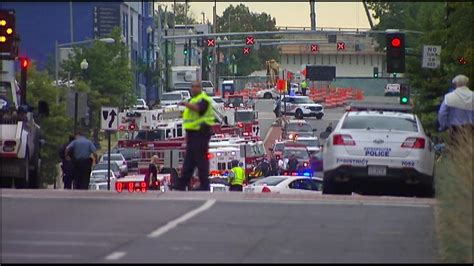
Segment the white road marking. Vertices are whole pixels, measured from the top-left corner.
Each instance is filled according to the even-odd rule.
[[[215,204],[216,200],[214,199],[208,199],[203,205],[198,208],[193,210],[174,220],[169,222],[165,225],[159,228],[152,232],[147,236],[150,238],[156,238],[164,234],[178,225],[185,222],[193,217],[198,214],[209,209],[210,208]]]
[[[107,260],[118,260],[125,256],[126,254],[126,252],[114,252],[112,253],[105,258]]]
[[[53,235],[70,236],[75,236],[96,237],[132,237],[136,236],[135,234],[131,234],[108,232],[80,232],[58,231],[46,231],[24,230],[10,230],[8,231],[2,232],[2,234],[28,234],[26,235],[35,234]]]
[[[28,258],[36,258],[34,259],[41,258],[72,258],[77,256],[70,254],[51,254],[35,253],[37,254],[32,253],[28,254],[29,253],[1,253],[1,256],[4,257],[9,257]]]
[[[18,240],[13,240],[11,241],[2,241],[2,245],[5,244],[16,245],[37,246],[80,246],[101,247],[105,247],[110,246],[110,245],[106,243],[88,242],[84,242],[62,241],[46,241]]]

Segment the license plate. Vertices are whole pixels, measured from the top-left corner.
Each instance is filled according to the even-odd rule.
[[[371,176],[386,176],[386,167],[384,166],[368,166],[368,175]]]

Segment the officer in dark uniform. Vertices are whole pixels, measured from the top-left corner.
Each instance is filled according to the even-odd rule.
[[[96,149],[94,145],[90,140],[86,138],[78,131],[76,134],[76,139],[69,144],[66,148],[65,153],[66,160],[70,161],[71,157],[69,155],[70,150],[72,149],[74,156],[73,164],[74,166],[74,189],[88,190],[90,179],[90,175],[93,162],[91,156],[92,155],[94,156],[94,160],[97,161]]]
[[[198,168],[198,173],[200,181],[200,185],[197,190],[209,191],[210,187],[209,174],[209,162],[207,156],[209,146],[209,142],[212,134],[211,127],[215,121],[214,111],[212,107],[212,99],[202,90],[200,81],[196,81],[192,83],[191,91],[192,97],[188,102],[178,103],[186,107],[183,113],[183,127],[186,132],[186,154],[184,160],[182,174],[176,181],[172,188],[176,190],[184,190],[189,183],[196,167]]]

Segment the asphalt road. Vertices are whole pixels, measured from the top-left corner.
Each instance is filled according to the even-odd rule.
[[[1,190],[2,234],[1,263],[27,262],[54,263],[83,262],[156,262],[216,263],[221,262],[247,263],[254,262],[309,262],[313,263],[324,262],[399,263],[437,262],[433,213],[434,200],[405,198],[319,195],[294,195],[188,192],[157,192],[122,194],[104,191]]]

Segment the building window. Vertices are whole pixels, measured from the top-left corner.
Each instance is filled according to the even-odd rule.
[[[289,55],[288,54],[284,56],[286,56],[286,62],[288,66],[289,63]]]
[[[293,54],[293,64],[296,64],[296,54]]]
[[[335,64],[338,64],[338,56],[336,53],[335,58]]]
[[[373,60],[373,55],[370,55],[370,60],[371,58],[370,62],[371,60],[371,66],[373,66],[374,65]]]
[[[352,55],[349,55],[349,64],[352,64]]]
[[[328,58],[328,63],[330,66],[331,62],[331,56],[329,53]]]
[[[324,65],[324,55],[321,55],[321,65]]]
[[[358,55],[357,54],[355,55],[356,59],[356,65],[360,64],[359,63]]]
[[[363,55],[363,63],[365,66],[366,62],[366,55]]]

